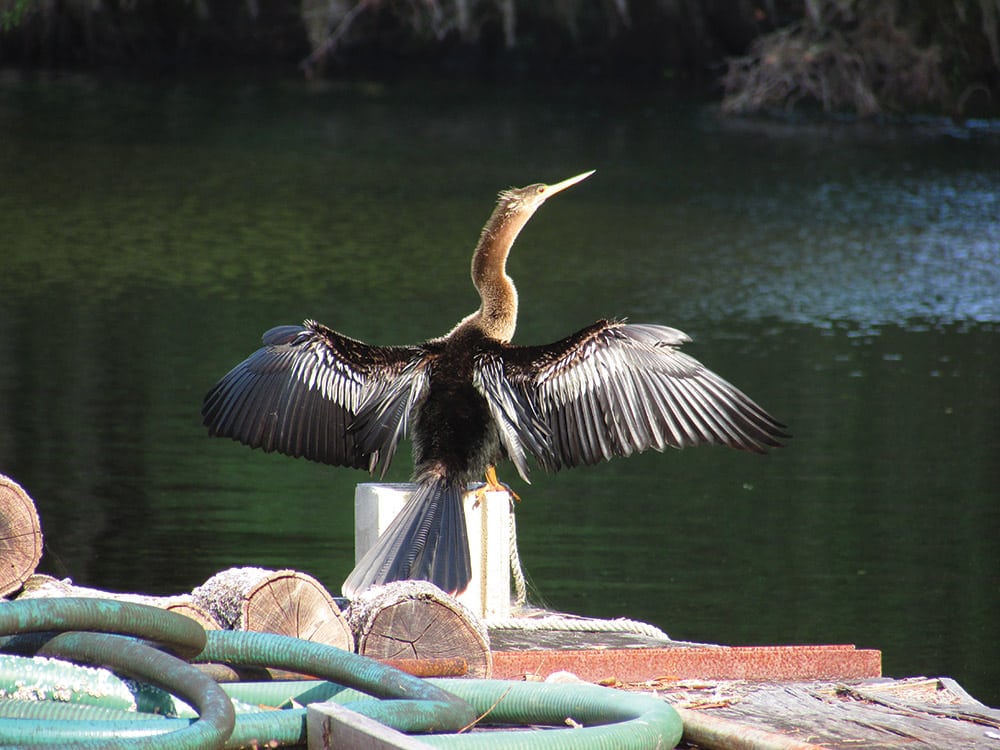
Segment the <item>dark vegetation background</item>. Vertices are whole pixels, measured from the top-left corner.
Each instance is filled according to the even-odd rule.
[[[687,87],[720,97],[727,112],[784,111],[794,106],[869,116],[920,113],[945,114],[959,119],[992,115],[1000,111],[1000,0],[552,0],[300,0],[192,0],[169,2],[146,0],[0,0],[0,65],[41,68],[90,66],[174,71],[250,65],[271,68],[297,68],[307,76],[396,75],[422,71],[484,78],[593,77],[654,81]]]

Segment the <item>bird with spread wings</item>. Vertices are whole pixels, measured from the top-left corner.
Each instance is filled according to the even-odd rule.
[[[496,463],[509,458],[523,479],[529,482],[529,458],[549,473],[647,450],[714,444],[760,453],[781,445],[788,436],[785,427],[740,390],[679,349],[690,338],[667,326],[601,320],[555,343],[525,347],[511,343],[517,314],[517,294],[504,266],[516,236],[545,199],[592,174],[586,173],[553,185],[538,184],[502,192],[473,255],[472,277],[482,304],[444,336],[411,346],[374,346],[348,337],[315,322],[274,328],[263,335],[263,346],[223,377],[205,397],[201,413],[211,435],[229,437],[250,446],[328,464],[362,469],[383,477],[402,438],[412,438],[416,489],[398,516],[346,579],[343,590],[349,598],[374,584],[412,578],[427,580],[453,594],[466,588],[471,574],[462,497],[471,483],[485,477],[494,484]]]

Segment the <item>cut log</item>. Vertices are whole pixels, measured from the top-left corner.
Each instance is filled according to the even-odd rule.
[[[23,488],[7,476],[0,474],[0,597],[16,592],[35,571],[42,555],[42,532],[34,502]]]
[[[182,594],[167,596],[155,596],[127,593],[110,592],[76,585],[69,579],[57,579],[47,575],[37,574],[30,577],[25,583],[17,599],[72,597],[82,597],[108,599],[143,604],[169,610],[188,617],[196,621],[205,629],[220,629],[221,625],[210,612],[198,605],[191,594]]]
[[[304,573],[290,570],[274,571],[260,568],[244,567],[227,569],[213,576],[192,592],[195,603],[212,613],[226,628],[250,631],[275,633],[334,646],[347,650],[353,650],[353,638],[346,620],[330,594],[316,579]]]
[[[359,654],[382,660],[411,659],[462,659],[466,663],[468,677],[487,678],[492,674],[492,658],[486,627],[469,609],[430,583],[419,581],[400,581],[367,589],[353,601],[348,611],[348,619],[355,636]]]

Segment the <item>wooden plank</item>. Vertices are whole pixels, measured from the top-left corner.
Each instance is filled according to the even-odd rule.
[[[707,711],[697,711],[678,707],[677,710],[683,722],[684,729],[683,738],[688,744],[709,750],[716,748],[723,750],[827,750],[823,746],[796,739],[792,737],[713,715]]]
[[[951,679],[910,678],[905,680],[878,679],[846,683],[805,683],[766,685],[750,683],[710,684],[666,687],[666,698],[684,712],[687,740],[705,748],[730,747],[711,733],[713,719],[720,719],[734,726],[771,734],[790,743],[788,747],[813,745],[834,750],[857,748],[887,750],[940,750],[944,748],[994,748],[999,746],[1000,711],[985,706],[970,696]]]
[[[860,650],[850,645],[827,646],[791,646],[745,647],[695,646],[648,649],[494,651],[493,656],[493,676],[499,679],[544,678],[555,672],[569,671],[586,681],[595,682],[614,680],[622,682],[640,682],[655,679],[752,680],[802,681],[807,680],[848,680],[881,676],[881,653],[876,650]]]
[[[354,750],[430,750],[430,746],[415,737],[397,731],[361,714],[334,703],[311,704],[307,708],[307,750],[343,750],[347,748]]]

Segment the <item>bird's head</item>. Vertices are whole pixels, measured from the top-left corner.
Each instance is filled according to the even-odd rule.
[[[525,187],[508,189],[499,193],[499,202],[505,209],[508,214],[513,213],[531,215],[543,203],[550,197],[583,180],[593,174],[595,170],[591,170],[551,185],[542,183],[533,184]]]

